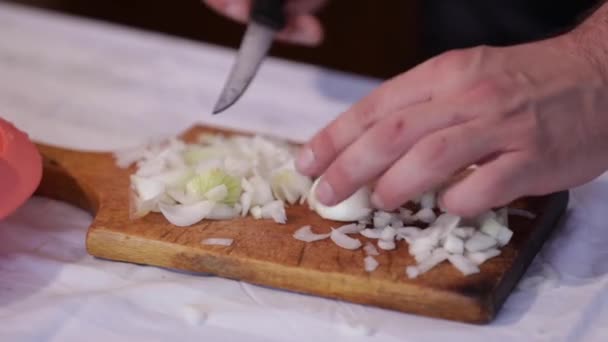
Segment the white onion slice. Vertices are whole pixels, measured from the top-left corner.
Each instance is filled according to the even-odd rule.
[[[205,245],[213,245],[224,246],[228,246],[232,245],[233,241],[233,239],[227,238],[208,238],[201,241],[201,243]]]
[[[411,279],[417,278],[420,274],[420,272],[417,266],[407,266],[406,269],[406,275]]]
[[[364,247],[363,248],[366,255],[369,256],[377,256],[380,254],[376,248],[372,243],[368,242],[364,245]]]
[[[265,205],[261,208],[261,214],[262,218],[273,219],[276,223],[285,224],[287,220],[284,204],[281,200],[277,200],[269,203]]]
[[[396,228],[397,234],[397,239],[401,238],[407,240],[406,238],[415,238],[419,236],[422,231],[419,227],[410,226],[406,227]]]
[[[466,256],[470,260],[476,264],[479,265],[483,264],[484,262],[501,254],[501,251],[495,248],[492,248],[487,250],[479,252],[475,252],[467,253]]]
[[[308,201],[310,207],[322,217],[329,220],[349,222],[357,221],[366,217],[371,213],[371,205],[370,201],[371,191],[368,187],[362,187],[345,200],[334,206],[326,206],[320,203],[316,198],[316,188],[321,178],[318,178],[312,186],[309,192]]]
[[[390,213],[382,211],[376,211],[373,216],[373,226],[378,229],[384,228],[390,224],[394,216]]]
[[[487,218],[489,219],[484,220],[480,228],[480,231],[489,236],[495,239],[496,239],[502,229],[505,228],[501,223],[499,223],[497,219],[491,218]]]
[[[192,225],[200,221],[209,215],[209,214],[213,209],[215,205],[212,201],[202,201],[192,204],[188,204],[170,205],[161,203],[159,206],[162,213],[167,220],[174,225],[184,227]]]
[[[472,274],[479,273],[480,271],[477,265],[471,261],[465,256],[456,254],[448,255],[448,259],[452,265],[458,269],[465,277]]]
[[[458,237],[465,240],[471,237],[475,232],[475,228],[473,227],[457,227],[452,230],[452,234],[453,234]]]
[[[436,205],[436,196],[434,192],[430,192],[423,194],[421,198],[420,199],[420,207],[423,208],[433,209]]]
[[[452,234],[449,234],[446,239],[444,245],[444,247],[449,253],[454,254],[463,254],[464,252],[464,241],[456,236]]]
[[[372,272],[375,270],[376,270],[379,265],[378,261],[372,256],[369,256],[369,255],[364,258],[364,267],[366,272]]]
[[[139,198],[143,201],[147,201],[156,198],[165,192],[165,184],[160,181],[134,175],[131,175],[131,184]]]
[[[498,245],[502,247],[508,244],[510,241],[513,235],[513,231],[506,227],[503,227],[499,232],[497,237],[496,238]]]
[[[251,214],[254,219],[262,219],[262,208],[258,206],[255,206],[251,208],[250,211]]]
[[[243,217],[247,215],[251,207],[252,201],[252,197],[250,192],[244,192],[241,194],[240,203],[242,208],[241,215]]]
[[[425,223],[431,224],[436,218],[436,216],[433,210],[429,208],[424,208],[420,210],[414,215],[416,219],[417,219]]]
[[[381,240],[390,241],[394,240],[397,233],[396,229],[390,226],[386,226],[382,231],[380,237]]]
[[[382,229],[373,228],[369,228],[361,231],[360,234],[368,238],[373,239],[379,239],[381,235],[382,231]]]
[[[228,195],[228,190],[226,186],[227,185],[221,184],[207,191],[204,195],[208,200],[215,202],[220,202],[224,200]]]
[[[312,227],[308,225],[302,227],[295,232],[294,231],[293,237],[298,240],[306,242],[312,242],[322,240],[329,238],[331,234],[330,233],[324,234],[316,234],[312,232],[311,228]]]
[[[396,248],[396,244],[394,240],[378,240],[378,242],[377,243],[379,248],[385,250],[393,250]]]
[[[238,217],[242,209],[238,206],[232,207],[225,204],[217,203],[216,204],[206,217],[207,219],[214,220],[229,220]]]
[[[426,259],[421,261],[417,266],[420,275],[425,273],[433,268],[442,262],[448,259],[449,254],[442,248],[437,248],[439,249],[434,250],[430,257]]]
[[[358,249],[361,245],[361,242],[357,239],[352,238],[345,234],[333,228],[330,236],[331,240],[337,245],[342,248],[352,250]]]
[[[477,252],[485,250],[496,246],[497,241],[491,237],[485,234],[477,231],[474,235],[465,242],[465,249],[470,252]]]
[[[337,230],[344,234],[356,234],[361,232],[364,228],[363,226],[356,224],[352,223],[354,224],[349,224],[336,228],[336,230]]]

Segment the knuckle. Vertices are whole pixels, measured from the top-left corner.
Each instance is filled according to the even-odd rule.
[[[471,54],[470,49],[458,49],[445,52],[434,58],[432,64],[433,64],[433,68],[437,70],[438,72],[451,74],[455,72],[462,72],[469,68],[471,61]]]

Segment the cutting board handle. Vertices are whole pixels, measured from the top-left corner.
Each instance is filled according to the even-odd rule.
[[[38,143],[36,145],[42,156],[43,162],[43,177],[35,194],[69,203],[85,210],[95,216],[99,208],[101,192],[104,176],[115,175],[115,168],[111,154],[107,153],[86,152],[70,150]]]

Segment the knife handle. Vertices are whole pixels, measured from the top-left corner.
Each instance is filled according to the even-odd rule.
[[[251,13],[251,19],[254,21],[277,31],[283,29],[286,25],[286,20],[284,10],[285,0],[254,0]]]

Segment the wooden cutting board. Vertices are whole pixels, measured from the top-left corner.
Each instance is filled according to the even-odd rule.
[[[44,175],[37,194],[65,201],[90,211],[94,216],[86,238],[87,251],[92,255],[100,258],[211,274],[277,288],[423,315],[472,323],[486,323],[492,320],[509,294],[557,223],[568,202],[568,192],[521,200],[513,204],[539,214],[534,221],[510,216],[510,224],[515,233],[513,239],[503,250],[501,255],[483,264],[480,273],[465,278],[446,261],[417,279],[408,279],[405,274],[406,266],[414,264],[404,241],[400,241],[396,250],[380,252],[378,269],[369,274],[363,268],[364,253],[361,249],[352,251],[339,248],[330,240],[306,243],[294,239],[291,234],[304,225],[313,225],[315,232],[326,232],[338,223],[324,220],[304,206],[294,206],[287,210],[288,224],[280,225],[268,220],[256,220],[250,217],[224,221],[206,221],[187,228],[173,227],[159,214],[154,213],[142,218],[133,220],[129,218],[129,175],[134,169],[119,169],[110,153],[89,153],[67,150],[39,144],[39,148],[44,157]],[[212,237],[233,238],[234,242],[230,247],[202,245],[201,240]],[[203,127],[194,127],[183,135],[184,140],[192,141],[202,132],[219,131]]]

